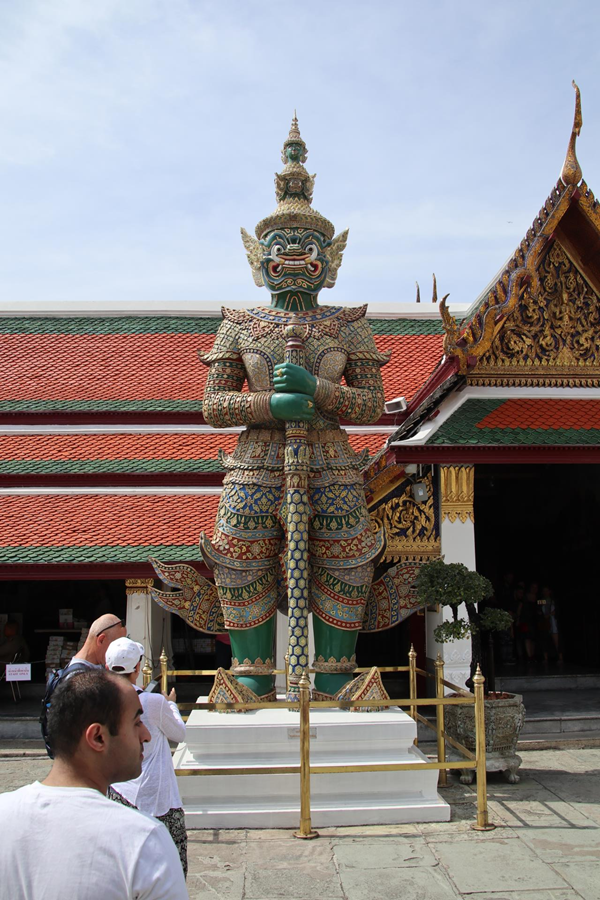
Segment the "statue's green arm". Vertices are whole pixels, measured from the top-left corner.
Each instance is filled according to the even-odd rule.
[[[345,384],[338,384],[319,377],[314,395],[315,403],[320,409],[357,424],[367,424],[377,421],[384,411],[384,393],[380,369],[389,359],[389,354],[378,352],[368,324],[363,319],[351,325],[350,339],[344,344],[351,347],[344,372]]]

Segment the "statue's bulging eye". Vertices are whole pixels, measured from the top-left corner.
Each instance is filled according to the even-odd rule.
[[[277,243],[272,246],[270,253],[271,258],[276,262],[280,263],[281,261],[280,254],[283,253],[284,247],[280,244]]]
[[[317,245],[314,243],[310,243],[306,246],[306,250],[310,255],[310,260],[316,260],[319,252]]]

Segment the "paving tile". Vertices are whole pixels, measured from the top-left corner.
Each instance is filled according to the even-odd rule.
[[[520,891],[516,892],[506,892],[506,891],[487,893],[478,893],[473,896],[473,900],[581,900],[581,895],[575,891],[562,889],[555,889],[557,890],[528,891],[524,893]]]
[[[554,868],[564,879],[580,896],[584,900],[597,900],[600,896],[600,864],[589,862],[571,862],[557,864]]]
[[[543,862],[517,838],[479,842],[452,842],[429,843],[458,890],[463,893],[513,891],[524,891],[538,889],[554,889],[566,887],[564,880],[557,875],[550,866]]]
[[[344,843],[332,839],[333,850],[340,869],[377,869],[437,866],[437,861],[424,839],[415,839],[408,837],[387,837],[367,839]]]
[[[379,837],[405,835],[414,835],[416,836],[420,834],[420,825],[412,823],[405,823],[407,824],[389,825],[345,826],[318,829],[321,837],[326,837],[333,841],[347,840],[350,842],[357,839],[368,839],[372,837]]]
[[[600,828],[588,827],[554,828],[543,828],[536,827],[520,829],[519,838],[536,853],[538,857],[547,862],[576,861],[600,862]],[[600,881],[598,886],[600,895]]]
[[[270,900],[289,899],[291,895],[297,900],[344,900],[339,878],[332,863],[328,868],[308,863],[295,865],[272,867],[270,857],[268,863],[263,854],[263,864],[248,868],[245,879],[244,900],[262,900],[266,897]]]
[[[400,874],[393,869],[372,870],[344,869],[340,875],[345,897],[349,900],[456,900],[460,897],[449,880],[439,868],[404,868]]]
[[[244,896],[244,874],[241,869],[233,873],[207,872],[201,874],[193,873],[188,874],[187,885],[190,900],[241,900]]]

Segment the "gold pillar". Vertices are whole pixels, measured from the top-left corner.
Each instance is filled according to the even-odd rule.
[[[446,760],[445,749],[445,740],[444,736],[445,724],[444,706],[439,704],[436,708],[437,744],[437,748],[438,762],[443,764]],[[444,687],[443,683],[444,673],[444,663],[440,653],[438,655],[435,664],[436,696],[439,700],[444,698]],[[443,787],[447,785],[447,770],[444,768],[440,768],[438,786]]]
[[[464,523],[469,518],[473,523],[474,519],[473,505],[474,501],[474,465],[440,465],[441,517],[442,521],[447,518],[451,522],[455,522],[457,518]]]
[[[312,829],[311,821],[310,792],[310,681],[306,669],[299,680],[300,724],[300,828],[298,832],[294,832],[294,837],[305,839],[311,839],[319,837],[319,833]]]
[[[473,678],[475,701],[476,754],[477,792],[477,821],[471,826],[474,830],[485,831],[493,830],[496,826],[489,822],[487,800],[486,744],[485,725],[484,688],[485,679],[478,664],[476,672]]]

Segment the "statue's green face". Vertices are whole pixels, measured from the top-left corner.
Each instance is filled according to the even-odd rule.
[[[299,162],[303,151],[303,147],[299,144],[291,144],[287,146],[285,153],[287,157],[290,162]]]
[[[262,273],[265,285],[271,293],[275,294],[284,291],[302,291],[317,295],[323,286],[327,276],[329,263],[325,251],[332,243],[319,232],[301,228],[286,228],[270,232],[260,242],[264,250],[262,265]]]

